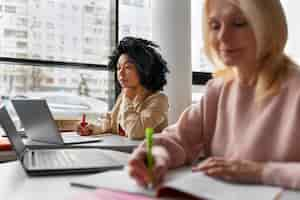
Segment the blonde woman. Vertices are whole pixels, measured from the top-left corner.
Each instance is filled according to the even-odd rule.
[[[170,126],[163,130],[162,134],[155,136],[153,152],[155,160],[154,175],[157,182],[162,180],[168,169],[191,163],[201,157],[207,159],[192,169],[196,172],[201,171],[209,176],[232,182],[265,184],[300,189],[300,149],[299,145],[300,135],[300,73],[296,66],[283,52],[287,39],[287,26],[280,0],[206,0],[204,6],[203,24],[205,48],[208,58],[220,69],[215,73],[216,77],[207,84],[207,92],[198,104],[187,108],[182,114],[176,124]],[[140,185],[145,185],[150,179],[144,161],[146,155],[144,145],[141,145],[133,154],[129,164],[129,173]]]

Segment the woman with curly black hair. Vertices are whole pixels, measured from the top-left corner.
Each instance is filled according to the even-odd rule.
[[[166,95],[161,92],[166,84],[167,83],[166,74],[168,72],[167,63],[156,50],[159,46],[150,41],[144,39],[132,37],[126,37],[120,41],[120,42],[116,49],[110,57],[108,68],[115,71],[118,82],[118,87],[122,90],[111,112],[105,113],[99,121],[99,124],[90,124],[83,128],[78,125],[78,132],[82,135],[86,135],[106,133],[113,133],[128,137],[132,139],[143,139],[144,137],[145,128],[149,127],[154,128],[154,132],[161,132],[168,124],[168,100]]]

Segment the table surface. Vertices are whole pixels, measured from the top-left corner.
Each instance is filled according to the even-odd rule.
[[[19,161],[11,161],[13,162],[1,163],[0,166],[0,196],[6,200],[44,200],[71,200],[82,193],[87,191],[87,189],[75,187],[70,186],[70,181],[74,180],[81,177],[87,176],[92,174],[61,175],[51,176],[31,177],[26,174]],[[121,152],[108,150],[102,150],[107,153],[108,153],[121,162],[126,165],[129,157],[129,154]]]

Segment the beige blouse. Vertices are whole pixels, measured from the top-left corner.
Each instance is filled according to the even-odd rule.
[[[94,134],[109,133],[120,134],[120,127],[124,130],[126,136],[132,139],[143,139],[144,137],[145,128],[149,127],[154,129],[155,133],[161,132],[168,124],[168,99],[166,95],[160,92],[158,92],[148,95],[144,94],[138,99],[131,100],[122,93],[118,97],[116,103],[113,108],[112,111],[104,114],[100,117],[99,123],[94,130]]]

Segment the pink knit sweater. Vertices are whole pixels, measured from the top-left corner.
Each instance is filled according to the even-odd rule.
[[[219,156],[231,159],[242,159],[267,162],[263,172],[262,180],[264,184],[275,185],[290,188],[296,188],[300,189],[300,72],[295,69],[291,69],[288,76],[288,80],[282,84],[281,89],[279,94],[264,101],[261,108],[255,102],[254,87],[244,86],[237,81],[233,81],[226,84],[220,79],[211,80],[207,85],[207,91],[205,95],[198,104],[193,105],[186,109],[180,117],[177,123],[168,127],[160,134],[155,136],[155,144],[165,146],[170,160],[170,169],[191,162],[201,156]]]

